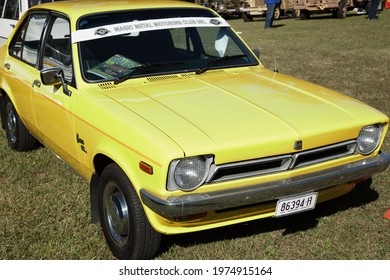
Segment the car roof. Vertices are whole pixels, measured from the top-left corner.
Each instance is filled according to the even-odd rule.
[[[76,20],[80,17],[84,15],[109,11],[125,10],[138,9],[161,8],[178,8],[183,7],[202,8],[202,6],[191,3],[183,1],[175,0],[123,0],[72,0],[66,1],[52,2],[38,5],[30,8],[34,10],[45,9],[61,12],[68,15],[71,19]]]

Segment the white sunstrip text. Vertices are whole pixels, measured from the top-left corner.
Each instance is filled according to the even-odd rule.
[[[120,35],[129,33],[133,33],[171,28],[196,27],[229,27],[230,25],[222,18],[189,17],[187,18],[176,18],[158,19],[139,21],[126,22],[122,23],[102,26],[76,31],[72,34],[72,42],[74,43],[91,40]]]

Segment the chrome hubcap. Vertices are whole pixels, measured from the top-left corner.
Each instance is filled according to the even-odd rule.
[[[9,102],[6,106],[6,111],[7,121],[6,119],[7,124],[7,128],[9,135],[9,140],[12,142],[10,143],[15,143],[17,139],[17,125],[16,114],[13,105],[10,103]]]
[[[105,216],[104,218],[106,219],[109,231],[113,241],[119,246],[123,246],[126,242],[129,234],[129,216],[128,207],[124,196],[120,190],[115,183],[111,182],[107,184],[104,193],[103,200],[103,204]]]

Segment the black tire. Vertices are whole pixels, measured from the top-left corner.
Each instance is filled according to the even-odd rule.
[[[99,211],[102,229],[107,243],[113,255],[119,259],[150,259],[154,257],[159,249],[161,241],[161,234],[154,230],[150,224],[146,216],[141,203],[136,192],[127,176],[116,163],[112,163],[105,168],[101,176],[101,188],[99,192]]]
[[[300,19],[302,20],[306,20],[310,18],[311,15],[310,12],[306,11],[301,11],[300,15]]]
[[[13,104],[7,95],[2,101],[1,108],[2,125],[5,130],[9,146],[13,149],[17,151],[29,151],[37,147],[38,143],[39,143],[35,137],[31,135],[21,120]]]
[[[337,11],[337,18],[344,19],[342,18],[346,18],[347,12],[347,7],[346,0],[340,0],[339,5]]]
[[[253,17],[248,14],[243,12],[241,16],[244,22],[249,22],[253,20]]]

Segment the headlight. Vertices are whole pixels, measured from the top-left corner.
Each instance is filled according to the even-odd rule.
[[[376,150],[378,146],[381,139],[382,135],[383,126],[379,125],[371,125],[362,128],[359,135],[357,139],[357,146],[358,152],[364,155],[370,154],[371,153]]]
[[[180,159],[173,161],[170,166],[168,178],[168,190],[175,190],[179,189],[185,191],[190,191],[195,189],[202,185],[205,181],[209,173],[211,165],[213,161],[213,156],[193,156]]]

